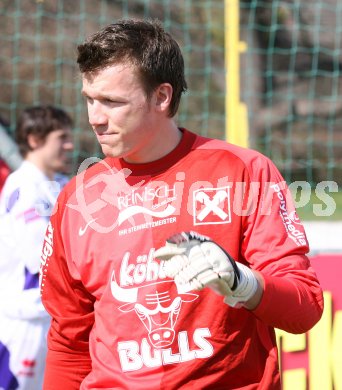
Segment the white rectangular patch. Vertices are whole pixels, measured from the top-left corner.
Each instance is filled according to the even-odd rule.
[[[202,188],[193,192],[193,211],[194,225],[215,224],[220,224],[231,223],[230,189],[227,185],[226,187],[214,188]]]

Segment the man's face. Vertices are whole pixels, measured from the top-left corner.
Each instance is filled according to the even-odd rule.
[[[57,172],[68,173],[70,170],[70,153],[73,149],[72,135],[70,127],[63,129],[58,129],[53,131],[47,135],[43,144],[36,149],[35,153],[39,153],[42,166],[43,170],[48,174],[52,176]]]
[[[149,102],[139,80],[132,67],[124,64],[116,64],[90,75],[83,75],[83,86],[82,93],[86,97],[89,121],[92,127],[105,155],[113,157],[123,157],[126,161],[134,163],[142,163],[153,160],[153,149],[159,141],[160,136],[156,130],[158,126],[157,116],[154,109],[156,97],[154,93]]]

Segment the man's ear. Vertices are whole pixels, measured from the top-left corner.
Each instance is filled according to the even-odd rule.
[[[170,106],[173,92],[173,89],[170,83],[163,83],[158,86],[154,93],[155,97],[155,104],[156,108],[160,111],[168,111]]]
[[[31,150],[34,150],[40,147],[43,143],[43,142],[38,136],[33,134],[29,134],[27,138],[27,143]]]

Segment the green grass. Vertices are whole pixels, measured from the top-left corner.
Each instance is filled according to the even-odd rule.
[[[326,188],[324,192],[316,189],[317,190],[297,192],[297,194],[293,193],[292,194],[297,204],[297,213],[301,220],[318,221],[342,221],[342,191],[336,192],[328,192]]]

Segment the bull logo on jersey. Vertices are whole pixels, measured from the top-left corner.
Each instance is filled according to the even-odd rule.
[[[172,281],[163,281],[143,286],[125,289],[118,285],[115,278],[115,274],[113,271],[111,282],[111,292],[115,299],[123,303],[119,308],[120,311],[126,313],[134,311],[144,326],[148,334],[148,338],[152,346],[156,348],[161,349],[168,347],[172,344],[175,338],[175,326],[183,303],[192,302],[198,298],[198,294],[188,293],[179,293],[176,284]]]
[[[193,207],[194,225],[215,224],[231,223],[230,196],[230,187],[223,187],[219,188],[202,188],[193,192]]]

